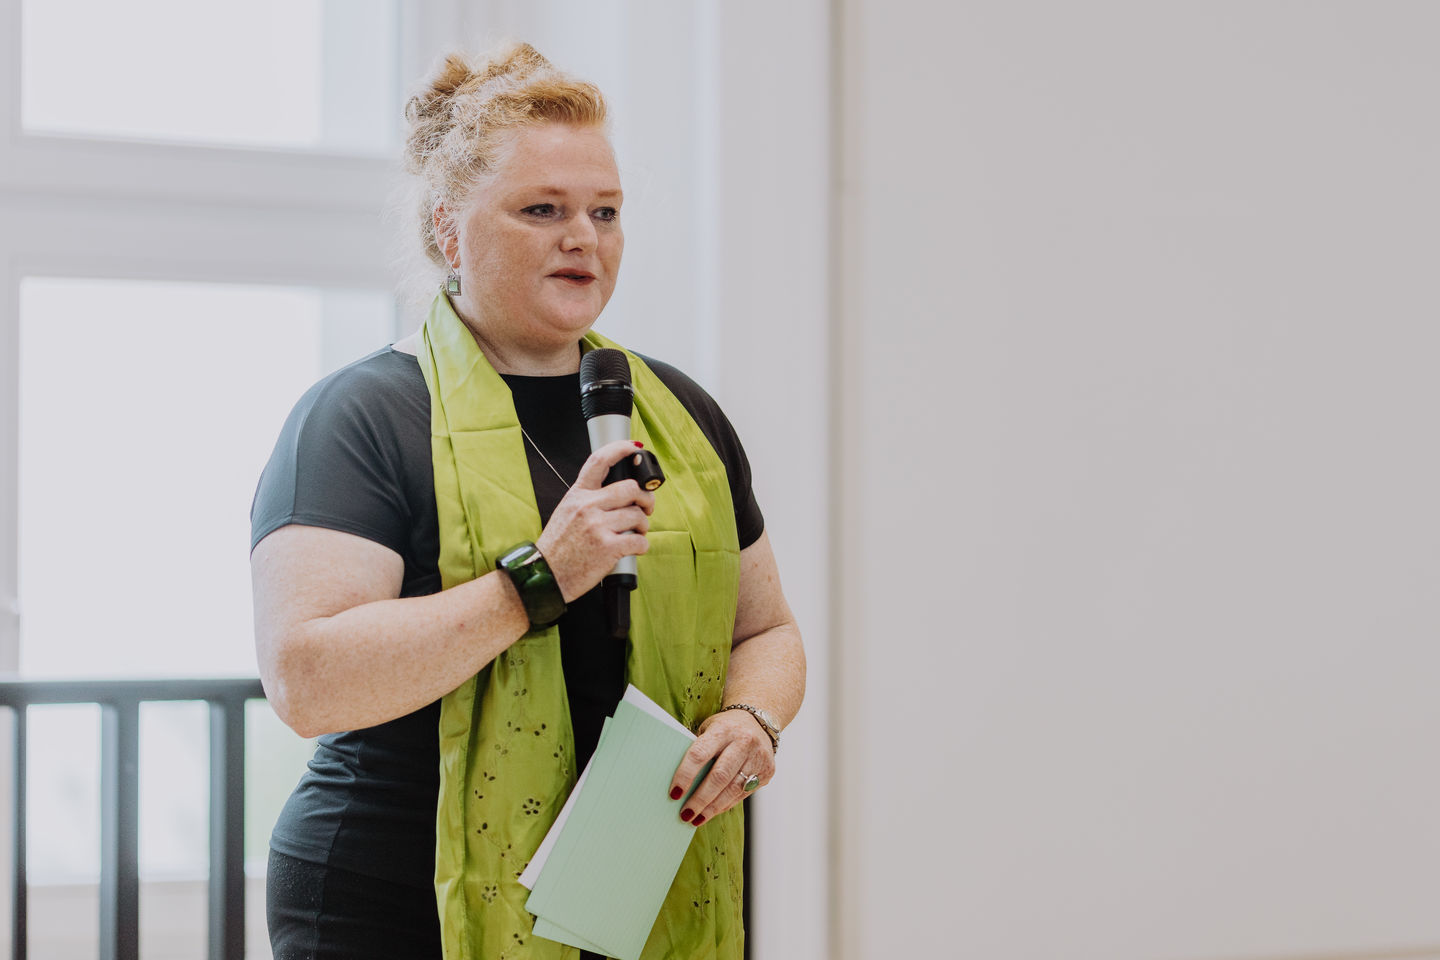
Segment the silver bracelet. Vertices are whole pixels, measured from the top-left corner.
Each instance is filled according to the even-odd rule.
[[[771,717],[764,711],[752,705],[741,703],[736,703],[722,707],[720,712],[731,710],[744,710],[750,713],[762,727],[772,743],[772,751],[777,754],[780,730]]]

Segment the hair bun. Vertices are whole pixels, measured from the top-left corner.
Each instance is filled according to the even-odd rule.
[[[457,52],[447,55],[422,89],[407,101],[404,112],[406,119],[413,124],[420,124],[446,116],[450,99],[473,75],[474,71],[465,57]]]
[[[532,46],[524,42],[511,42],[490,55],[479,68],[467,57],[459,53],[451,53],[445,56],[422,89],[406,102],[404,116],[411,126],[406,152],[407,165],[412,172],[418,172],[426,156],[441,143],[455,119],[457,97],[479,93],[486,85],[519,86],[535,73],[554,69],[551,63]],[[488,94],[480,94],[484,100]]]
[[[423,88],[406,103],[405,116],[411,123],[436,116],[448,116],[451,99],[469,93],[497,80],[520,82],[538,70],[553,69],[549,61],[527,42],[513,42],[495,52],[478,68],[470,59],[459,53],[449,53],[442,61]]]
[[[498,50],[490,57],[478,79],[477,85],[502,77],[521,80],[537,70],[551,68],[550,62],[529,44],[522,42],[514,42]]]

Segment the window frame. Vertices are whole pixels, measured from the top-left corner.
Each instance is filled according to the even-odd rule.
[[[134,141],[25,132],[21,124],[22,0],[0,0],[0,197],[0,387],[0,671],[15,672],[19,661],[18,557],[19,293],[23,278],[37,276],[293,285],[329,288],[388,290],[389,241],[381,213],[398,180],[397,159],[265,148]],[[403,84],[422,73],[432,52],[447,46],[462,21],[460,0],[400,0],[398,74]]]

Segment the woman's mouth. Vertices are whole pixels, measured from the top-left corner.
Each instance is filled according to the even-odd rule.
[[[586,271],[578,270],[562,270],[549,275],[553,278],[559,279],[576,286],[584,286],[596,279],[594,275]]]

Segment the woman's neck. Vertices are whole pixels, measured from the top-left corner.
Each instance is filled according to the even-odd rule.
[[[579,371],[581,351],[579,342],[562,345],[552,350],[527,350],[516,344],[497,344],[477,331],[475,327],[462,319],[477,345],[497,373],[527,376],[555,376],[573,374]],[[392,348],[399,352],[414,355],[419,353],[422,332],[417,331],[393,343]]]
[[[497,373],[530,376],[556,376],[579,372],[581,352],[578,341],[548,349],[538,349],[511,342],[498,342],[467,322],[467,326],[480,349]]]

